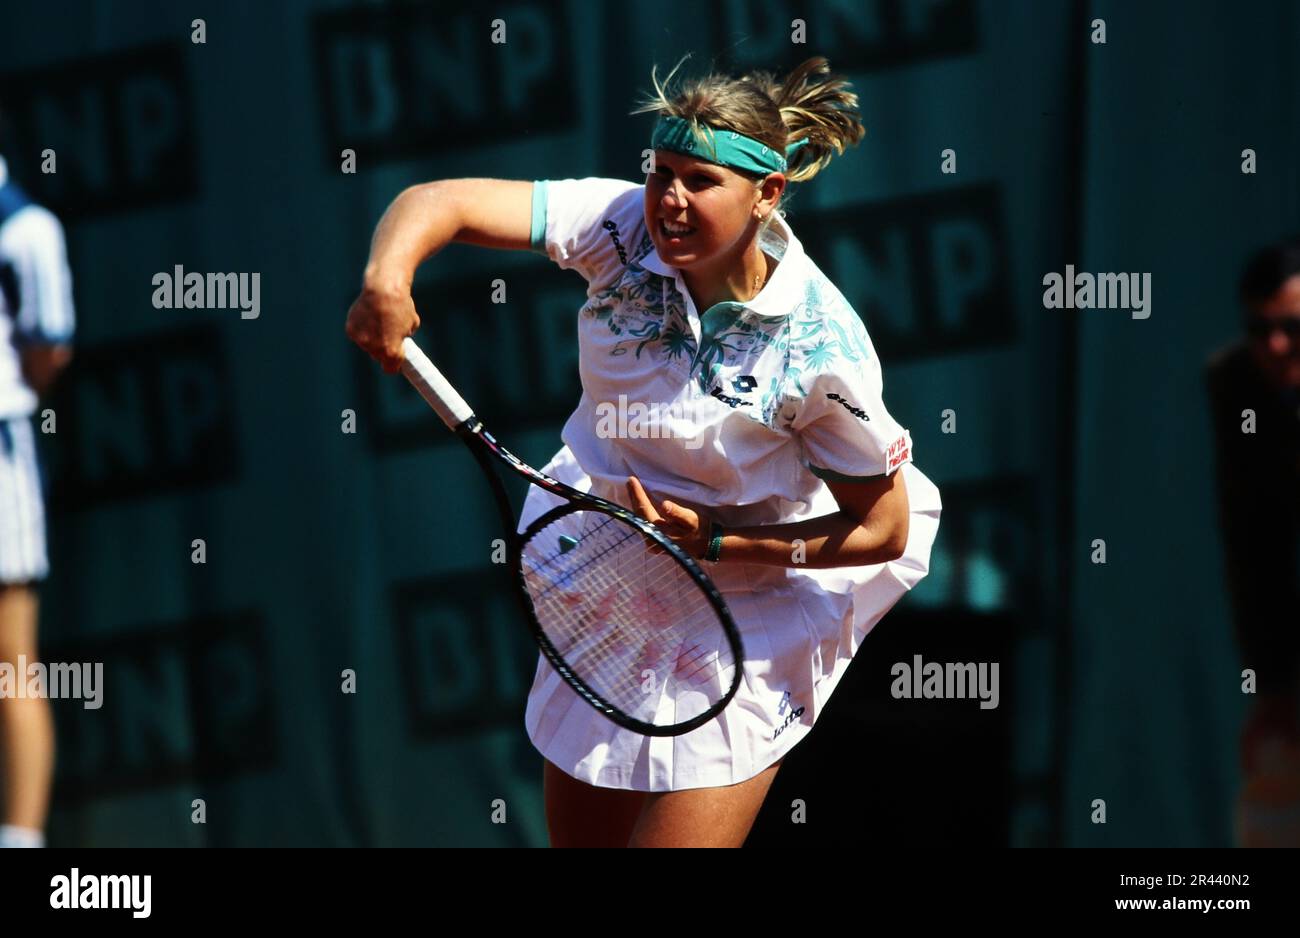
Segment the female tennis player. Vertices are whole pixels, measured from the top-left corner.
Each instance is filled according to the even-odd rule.
[[[788,182],[808,181],[864,133],[850,86],[816,56],[780,80],[760,71],[738,79],[712,74],[669,92],[676,68],[633,113],[656,113],[651,170],[642,183],[597,178],[533,181],[455,179],[413,187],[397,197],[377,226],[360,296],[348,314],[347,335],[392,373],[402,366],[401,341],[420,326],[409,289],[416,266],[450,242],[539,251],[588,280],[588,297],[577,318],[582,397],[562,433],[564,445],[543,471],[577,488],[633,508],[700,560],[728,602],[747,651],[740,691],[719,717],[680,737],[647,737],[619,727],[581,700],[540,656],[526,711],[527,734],[543,756],[547,825],[553,846],[738,846],[743,844],[785,754],[809,732],[869,629],[926,574],[941,507],[938,489],[913,465],[910,436],[883,406],[880,362],[859,316],[806,254],[780,210]],[[520,530],[554,503],[554,496],[533,486],[521,515]],[[636,405],[657,419],[615,419],[615,410]]]

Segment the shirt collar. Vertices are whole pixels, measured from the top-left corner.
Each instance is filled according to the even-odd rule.
[[[764,246],[771,249],[766,252],[776,255],[779,262],[770,279],[753,299],[740,304],[760,317],[778,319],[786,317],[803,298],[800,269],[804,255],[801,244],[783,217],[778,213],[762,236]],[[652,243],[651,251],[638,262],[644,269],[665,276],[681,279],[680,269],[667,264],[661,259]]]

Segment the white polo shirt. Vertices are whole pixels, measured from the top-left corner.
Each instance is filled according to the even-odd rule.
[[[643,185],[619,180],[592,178],[534,182],[532,247],[588,280],[587,300],[579,312],[577,334],[582,397],[561,433],[565,445],[544,470],[578,488],[628,506],[625,479],[636,474],[655,503],[664,498],[705,509],[727,527],[794,522],[835,512],[839,508],[823,479],[870,479],[903,467],[912,516],[905,556],[888,564],[826,570],[722,562],[707,569],[732,609],[747,652],[741,692],[717,719],[680,738],[646,738],[619,728],[589,708],[540,660],[525,722],[536,746],[561,769],[592,784],[649,791],[732,784],[763,770],[806,733],[866,633],[900,597],[926,574],[941,507],[938,490],[912,463],[911,438],[884,407],[881,367],[861,318],[807,255],[784,218],[774,217],[759,246],[780,263],[755,299],[697,310],[679,270],[662,262],[645,227]],[[532,488],[522,514],[520,530],[556,501],[547,492]]]
[[[75,327],[70,275],[62,226],[53,214],[39,205],[27,203],[0,221],[0,420],[30,416],[36,409],[37,397],[22,375],[19,348],[24,343],[62,343],[70,341]],[[0,189],[8,183],[8,168],[0,157]]]

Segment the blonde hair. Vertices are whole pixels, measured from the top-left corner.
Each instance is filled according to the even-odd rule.
[[[861,140],[866,132],[857,109],[858,99],[846,78],[830,74],[828,59],[818,56],[805,60],[781,80],[768,71],[751,71],[738,79],[714,72],[683,83],[675,93],[667,90],[688,52],[661,84],[652,66],[651,81],[654,89],[630,114],[653,113],[690,120],[696,138],[706,141],[700,125],[733,131],[760,141],[782,154],[791,143],[804,138],[809,142],[793,155],[785,178],[794,184],[811,179],[829,164],[830,159]],[[756,180],[763,177],[742,173]]]

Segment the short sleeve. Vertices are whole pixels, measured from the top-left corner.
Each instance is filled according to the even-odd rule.
[[[885,408],[882,395],[882,379],[878,358],[858,354],[856,359],[842,355],[832,360],[825,369],[809,377],[805,371],[799,383],[808,391],[796,404],[796,412],[790,427],[800,441],[803,463],[815,476],[832,481],[857,481],[889,474],[913,459],[910,434],[894,420]]]
[[[533,250],[545,254],[563,269],[576,269],[589,283],[589,292],[613,282],[626,264],[634,239],[643,228],[643,185],[622,180],[591,177],[580,179],[534,181],[532,203],[531,246]]]
[[[62,228],[57,219],[44,208],[29,206],[13,216],[4,227],[4,235],[0,243],[0,266],[5,267],[5,305],[13,304],[14,338],[18,344],[59,343],[70,341],[74,330],[74,317],[70,274]]]

